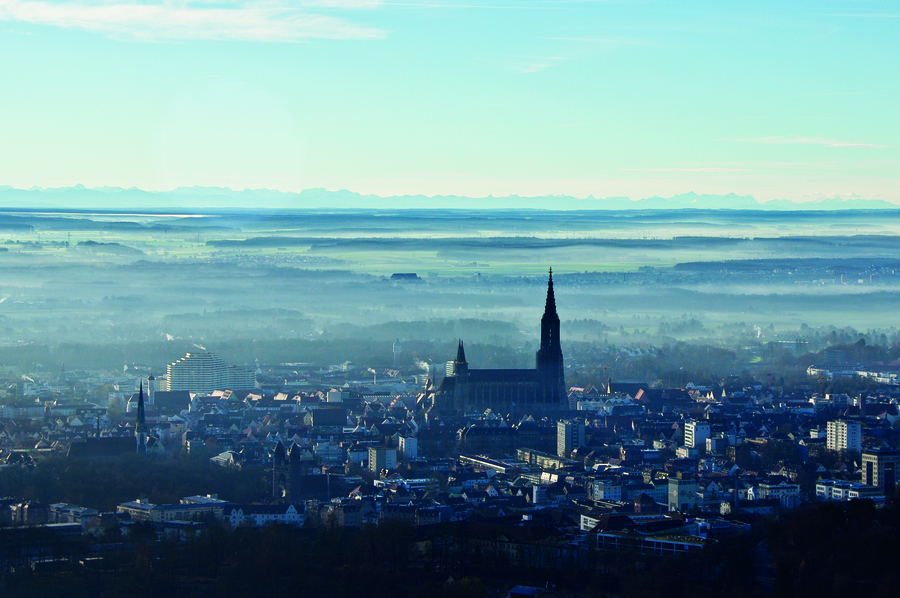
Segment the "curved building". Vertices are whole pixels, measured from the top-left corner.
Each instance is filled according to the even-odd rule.
[[[182,358],[172,363],[167,366],[168,391],[175,391],[182,390],[198,393],[211,392],[215,390],[244,390],[256,388],[256,374],[249,370],[229,365],[222,359],[213,353],[206,351],[188,353]]]

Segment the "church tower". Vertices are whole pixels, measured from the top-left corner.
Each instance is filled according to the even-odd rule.
[[[541,320],[541,339],[540,348],[536,354],[536,368],[542,383],[545,396],[541,399],[548,402],[557,402],[562,406],[565,400],[564,364],[560,340],[560,320],[557,313],[551,268],[549,273],[548,286],[544,313]]]
[[[468,363],[465,355],[464,344],[460,338],[458,345],[458,349],[456,358],[453,363],[453,374],[455,377],[454,408],[460,410],[464,410],[468,400]]]
[[[460,339],[458,343],[458,349],[456,358],[453,363],[453,373],[458,376],[465,375],[468,371],[468,364],[466,359],[463,341]]]
[[[151,370],[148,379],[148,405],[152,407],[155,406],[155,391],[157,386],[156,379],[153,375]]]
[[[143,388],[143,380],[140,384],[135,431],[136,443],[136,453],[141,454],[146,453],[147,437],[148,437],[145,413],[145,408]]]
[[[568,409],[564,376],[564,363],[560,340],[560,320],[557,312],[551,269],[549,277],[545,309],[541,322],[541,336],[540,347],[536,354],[536,369],[470,369],[462,340],[459,341],[456,358],[447,362],[447,373],[434,395],[433,406],[442,411],[470,412],[481,412],[487,407],[497,412],[518,414],[562,411]]]

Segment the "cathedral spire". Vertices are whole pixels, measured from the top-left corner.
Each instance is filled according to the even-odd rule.
[[[137,410],[136,429],[137,432],[146,432],[146,428],[145,407],[142,381],[140,382],[139,394]]]
[[[557,313],[551,268],[549,275],[545,310],[541,322],[541,337],[540,348],[536,355],[536,367],[541,374],[553,380],[554,394],[561,394],[561,385],[563,378],[563,361],[560,343],[560,320]]]
[[[465,354],[463,341],[460,338],[458,345],[458,349],[456,359],[455,361],[458,363],[466,363],[466,359]]]
[[[143,387],[142,380],[140,384],[137,412],[135,432],[138,453],[142,453],[146,451],[147,433]]]
[[[556,314],[556,307],[554,290],[553,286],[552,271],[552,266],[549,271],[549,275],[548,284],[547,294],[545,306],[545,316],[551,314]]]

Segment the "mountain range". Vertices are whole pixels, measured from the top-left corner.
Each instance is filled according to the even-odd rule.
[[[696,194],[691,192],[664,198],[657,196],[635,200],[624,197],[595,198],[591,196],[583,199],[560,195],[533,197],[508,196],[502,197],[478,197],[409,195],[385,197],[361,194],[346,190],[307,189],[298,193],[264,189],[238,191],[219,187],[183,187],[164,192],[146,191],[135,188],[102,187],[92,188],[77,185],[72,187],[19,189],[0,185],[0,209],[103,210],[168,210],[255,209],[290,210],[315,209],[455,209],[474,210],[497,209],[593,210],[717,210],[777,210],[781,211],[834,210],[869,210],[900,209],[900,205],[882,200],[850,199],[827,199],[805,202],[778,200],[761,202],[749,196]]]

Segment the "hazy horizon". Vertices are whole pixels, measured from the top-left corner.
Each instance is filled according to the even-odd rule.
[[[318,188],[289,192],[272,189],[234,189],[219,187],[181,187],[166,191],[152,191],[135,188],[103,187],[89,188],[79,184],[72,187],[19,189],[11,186],[0,185],[0,209],[41,209],[64,210],[68,209],[129,210],[219,209],[435,209],[494,210],[498,209],[583,210],[714,210],[719,209],[760,211],[849,210],[890,210],[900,208],[900,203],[865,198],[845,199],[836,198],[801,201],[779,200],[760,201],[750,196],[685,193],[667,197],[576,197],[565,195],[533,196],[499,196],[413,195],[391,196],[366,195],[344,189],[334,191]]]
[[[84,186],[162,190],[193,186],[244,189],[343,189],[380,196],[670,197],[685,193],[750,196],[760,200],[870,199],[900,202],[900,155],[897,77],[887,76],[900,45],[897,15],[876,2],[839,0],[730,6],[707,2],[678,6],[656,0],[641,3],[541,0],[477,0],[460,5],[424,1],[326,0],[209,3],[192,1],[1,0],[0,52],[5,93],[0,94],[0,184],[22,189]]]

